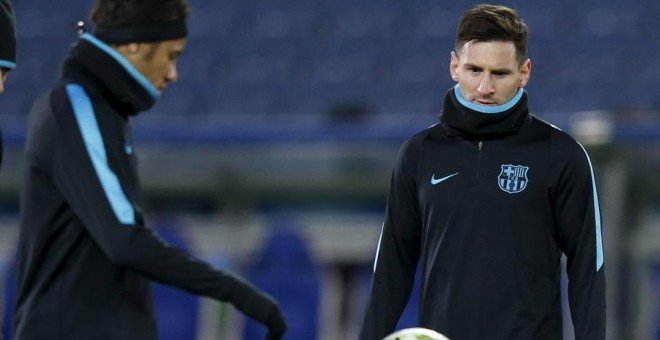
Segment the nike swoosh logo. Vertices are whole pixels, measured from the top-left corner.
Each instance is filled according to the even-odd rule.
[[[459,172],[455,173],[444,177],[442,178],[436,179],[434,174],[431,179],[431,184],[434,185],[438,184],[450,178],[459,174]]]

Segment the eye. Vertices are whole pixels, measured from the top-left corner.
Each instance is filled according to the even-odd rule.
[[[505,77],[510,74],[510,72],[502,71],[495,71],[491,74],[493,74],[493,76],[498,77],[500,78]]]
[[[170,52],[168,55],[170,61],[176,61],[181,54],[181,52],[179,51],[172,51],[174,52]]]

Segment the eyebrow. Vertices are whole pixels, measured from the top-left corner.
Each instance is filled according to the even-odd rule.
[[[511,73],[514,71],[508,68],[500,68],[498,69],[492,69],[491,72],[507,73]],[[474,64],[468,63],[467,63],[463,65],[466,68],[474,68],[482,70],[485,68]]]

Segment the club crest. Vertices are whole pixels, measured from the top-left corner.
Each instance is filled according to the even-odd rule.
[[[511,194],[522,192],[526,187],[528,183],[527,172],[528,174],[529,167],[520,165],[504,164],[501,167],[501,172],[498,177],[498,184],[501,190]]]

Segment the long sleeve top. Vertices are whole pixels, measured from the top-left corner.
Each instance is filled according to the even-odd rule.
[[[44,101],[36,104],[29,118],[24,181],[21,190],[20,213],[20,229],[17,258],[18,270],[18,288],[14,319],[15,339],[156,339],[157,333],[152,301],[150,280],[156,281],[233,304],[237,309],[258,321],[268,322],[279,310],[274,300],[236,275],[219,270],[168,244],[146,225],[143,208],[143,199],[138,178],[136,151],[133,147],[129,122],[130,117],[151,107],[158,95],[145,78],[110,47],[89,34],[85,34],[74,46],[64,64],[62,78]]]
[[[421,291],[419,311],[419,326],[435,330],[452,339],[562,339],[562,324],[560,286],[562,252],[567,258],[568,294],[576,339],[605,339],[605,282],[600,211],[592,164],[584,148],[566,133],[530,114],[527,105],[527,93],[521,90],[522,95],[515,105],[504,112],[487,114],[475,111],[459,102],[456,87],[446,94],[440,122],[411,137],[402,147],[393,171],[383,227],[378,246],[368,305],[360,336],[364,340],[380,339],[392,332],[409,298],[417,266],[421,266]]]

